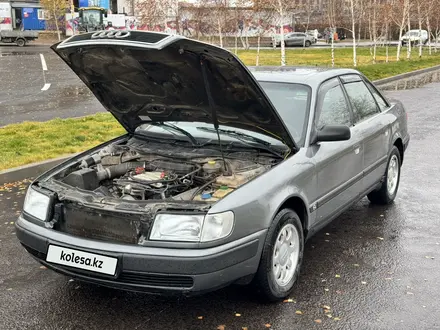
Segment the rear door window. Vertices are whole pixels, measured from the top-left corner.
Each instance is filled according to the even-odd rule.
[[[381,111],[387,110],[389,106],[387,101],[382,97],[377,90],[370,82],[366,81],[365,82],[368,87],[376,101]]]
[[[363,81],[353,81],[355,82],[343,83],[346,91],[354,113],[356,118],[356,122],[359,122],[375,115],[380,112],[375,100],[375,99]]]

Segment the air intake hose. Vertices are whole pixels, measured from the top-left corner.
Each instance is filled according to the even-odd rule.
[[[107,167],[103,170],[97,172],[97,176],[99,181],[102,181],[108,179],[112,179],[116,177],[121,176],[128,172],[128,171],[136,168],[139,167],[145,168],[145,162],[126,162],[128,163],[124,163]]]

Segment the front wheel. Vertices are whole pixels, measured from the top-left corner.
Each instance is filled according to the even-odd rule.
[[[373,191],[367,195],[368,199],[374,204],[379,204],[384,205],[392,203],[396,197],[400,181],[400,177],[401,161],[400,153],[396,146],[393,146],[388,160],[386,172],[384,181],[378,190]]]
[[[310,41],[306,41],[305,43],[305,47],[310,47],[311,46],[311,42]]]
[[[25,39],[20,39],[22,38],[16,40],[16,42],[17,46],[21,47],[25,46],[26,42]]]
[[[283,209],[275,217],[268,231],[258,270],[254,278],[254,283],[257,287],[263,299],[270,302],[277,301],[286,297],[291,293],[298,276],[303,257],[304,245],[304,236],[301,222],[296,212],[290,209]]]

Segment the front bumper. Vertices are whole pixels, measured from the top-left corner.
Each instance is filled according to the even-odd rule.
[[[266,233],[266,229],[236,241],[212,248],[200,249],[178,249],[156,248],[124,244],[116,244],[80,238],[42,227],[25,220],[20,216],[16,223],[16,235],[28,252],[42,264],[55,271],[77,279],[109,287],[133,291],[139,291],[156,294],[177,294],[190,295],[215,290],[235,282],[240,279],[250,277],[257,271]],[[46,261],[47,248],[50,244],[118,258],[118,262],[116,274],[112,276],[52,263]]]

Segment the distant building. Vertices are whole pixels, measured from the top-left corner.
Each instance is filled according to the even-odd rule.
[[[44,11],[41,6],[38,0],[13,0],[9,1],[5,1],[1,2],[3,10],[1,11],[6,14],[9,10],[10,16],[10,25],[12,29],[33,30],[44,30],[46,26]],[[0,17],[0,19],[4,19],[4,17]],[[3,24],[0,23],[4,29]]]

